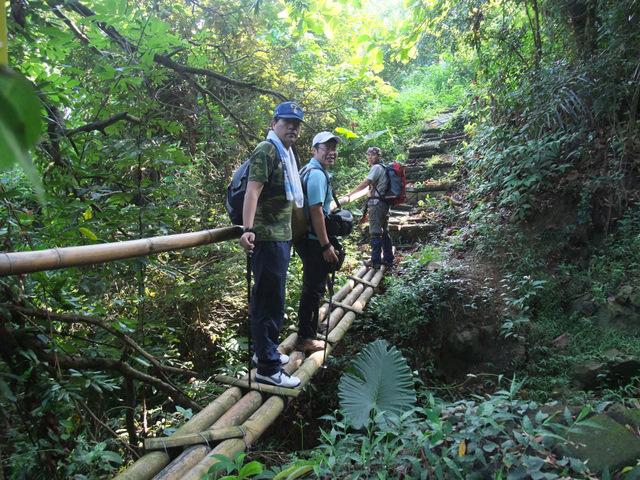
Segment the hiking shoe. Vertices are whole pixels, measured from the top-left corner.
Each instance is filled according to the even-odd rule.
[[[279,353],[280,359],[280,365],[283,366],[289,363],[289,356],[285,354]],[[254,353],[253,357],[252,358],[252,363],[257,366],[258,362],[257,354]]]
[[[313,352],[320,351],[324,350],[326,344],[323,340],[309,339],[304,339],[298,341],[295,348],[301,351],[309,351]]]
[[[293,388],[298,387],[301,383],[300,379],[291,376],[282,370],[279,371],[269,376],[256,373],[255,378],[257,382],[271,385],[286,388]]]
[[[363,264],[368,267],[370,267],[376,270],[379,270],[381,267],[381,263],[374,263],[374,262],[370,260],[365,260],[367,261],[363,261]]]

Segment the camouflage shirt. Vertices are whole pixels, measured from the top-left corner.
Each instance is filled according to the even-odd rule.
[[[276,146],[268,141],[263,141],[255,149],[250,157],[250,166],[249,181],[254,181],[264,183],[263,189],[258,200],[253,226],[257,241],[286,241],[291,240],[292,236],[291,226],[292,202],[286,199],[282,161],[277,155]]]

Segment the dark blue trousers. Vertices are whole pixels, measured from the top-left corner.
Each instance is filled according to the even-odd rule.
[[[277,348],[279,344],[280,332],[283,325],[284,317],[285,291],[286,279],[291,252],[291,241],[259,241],[255,243],[251,264],[254,282],[251,303],[251,328],[253,339],[253,349],[258,358],[258,373],[262,375],[272,375],[280,370],[279,354]]]
[[[295,244],[296,251],[302,260],[303,266],[303,283],[298,313],[298,339],[315,339],[317,331],[319,312],[319,303],[325,292],[330,268],[330,264],[324,261],[318,240],[306,238]]]

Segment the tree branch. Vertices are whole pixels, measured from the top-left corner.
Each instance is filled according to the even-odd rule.
[[[275,91],[258,87],[253,83],[236,80],[213,71],[204,69],[185,66],[173,61],[167,56],[156,54],[153,60],[157,63],[180,73],[186,73],[205,76],[213,78],[227,84],[252,90],[261,93],[274,96],[284,101],[286,97],[280,93]]]
[[[76,133],[94,131],[92,130],[97,130],[106,136],[105,128],[122,120],[126,120],[133,123],[141,124],[141,120],[138,118],[133,116],[126,112],[121,112],[106,119],[92,123],[70,130],[64,129],[63,134],[68,137],[75,135]]]
[[[107,331],[119,339],[147,360],[158,370],[176,374],[202,378],[199,373],[188,369],[183,369],[167,366],[162,364],[152,355],[147,352],[141,347],[129,336],[114,328],[109,324],[101,320],[88,316],[72,314],[56,313],[46,310],[41,310],[28,308],[11,304],[0,304],[4,308],[22,314],[28,317],[34,317],[48,319],[52,319],[70,324],[77,323],[82,323],[97,326]]]
[[[286,97],[280,93],[275,91],[258,87],[253,83],[236,80],[213,71],[209,70],[181,65],[171,60],[169,56],[156,54],[154,57],[155,62],[177,72],[210,77],[227,84],[264,94],[271,95],[284,101]],[[117,43],[123,50],[129,54],[137,52],[138,47],[131,43],[113,27],[103,22],[94,22],[103,32]],[[92,10],[83,5],[78,1],[71,1],[67,3],[74,11],[87,18],[97,15]]]
[[[40,360],[59,367],[67,369],[72,369],[80,371],[87,370],[110,370],[120,372],[123,376],[137,380],[150,385],[172,397],[174,400],[185,408],[190,408],[197,412],[202,409],[197,403],[176,388],[152,376],[139,371],[127,364],[114,359],[104,358],[73,358],[67,355],[61,355],[56,351],[46,347],[42,341],[35,337],[25,337],[17,339],[21,347],[27,349],[31,349]]]

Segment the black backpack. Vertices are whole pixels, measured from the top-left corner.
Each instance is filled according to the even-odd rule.
[[[341,209],[339,201],[332,189],[333,199],[337,206],[329,215],[325,214],[325,226],[328,237],[343,236],[347,236],[353,231],[353,217],[350,211]],[[324,174],[327,180],[327,193],[329,190],[330,180],[326,171],[314,166],[309,167],[305,166],[300,170],[300,174],[304,193],[306,194],[310,170],[314,169],[321,170]],[[311,231],[315,234],[310,222],[308,222]]]
[[[247,158],[244,163],[233,173],[232,178],[227,188],[226,209],[232,223],[236,225],[243,225],[243,207],[250,167],[250,162]],[[282,159],[276,146],[276,162]],[[274,142],[267,140],[272,144]]]

